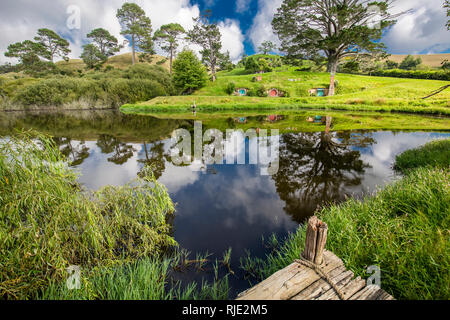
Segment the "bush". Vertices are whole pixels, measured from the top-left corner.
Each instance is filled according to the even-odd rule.
[[[450,79],[450,71],[421,71],[419,70],[415,71],[395,69],[390,70],[378,70],[373,72],[372,75],[375,76],[393,77],[402,78],[426,79],[434,80],[438,80],[449,81]]]
[[[234,94],[236,87],[235,83],[233,82],[229,82],[227,85],[226,90],[225,88],[226,93],[230,95]]]
[[[85,193],[78,184],[76,174],[71,170],[50,138],[40,135],[20,134],[0,143],[0,208],[0,266],[0,298],[12,298],[21,299],[28,298],[35,291],[46,286],[50,280],[62,279],[66,275],[65,270],[69,265],[77,265],[84,268],[99,266],[105,267],[147,256],[159,254],[176,243],[170,235],[170,227],[165,220],[174,212],[174,206],[164,186],[157,183],[151,175],[123,187],[106,187],[94,193]]]
[[[410,55],[407,55],[401,63],[400,62],[399,69],[408,70],[412,70],[416,69],[416,67],[422,63],[422,59],[419,57],[416,59],[414,59],[414,57]]]
[[[198,89],[206,85],[207,77],[207,73],[205,68],[199,60],[193,51],[189,50],[183,50],[178,56],[173,65],[173,77],[174,85],[183,93],[187,93],[189,94]]]

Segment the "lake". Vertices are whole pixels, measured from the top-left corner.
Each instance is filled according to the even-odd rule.
[[[223,254],[228,248],[232,248],[231,268],[236,272],[229,280],[234,294],[247,288],[248,283],[239,267],[239,258],[245,256],[248,250],[254,256],[262,257],[271,249],[264,245],[263,238],[268,239],[273,233],[280,240],[294,230],[318,209],[329,204],[343,201],[348,197],[361,197],[371,194],[381,187],[397,178],[392,166],[396,155],[408,149],[416,147],[431,140],[450,136],[449,132],[385,131],[354,130],[324,133],[321,126],[319,132],[298,132],[294,128],[283,126],[292,113],[277,118],[269,113],[262,112],[257,115],[261,119],[261,129],[266,121],[269,129],[276,129],[278,120],[283,131],[269,138],[277,141],[277,170],[271,174],[264,171],[262,164],[207,164],[201,159],[190,164],[174,165],[170,154],[175,142],[170,138],[173,130],[182,129],[192,133],[195,121],[191,117],[171,119],[162,119],[150,116],[126,115],[111,111],[74,111],[61,113],[3,113],[0,118],[0,135],[7,136],[17,129],[34,129],[51,134],[62,152],[69,160],[73,168],[80,174],[79,181],[86,188],[95,190],[106,185],[122,185],[134,180],[145,165],[152,165],[157,180],[166,186],[177,208],[173,225],[174,237],[181,247],[195,254],[207,251],[212,254],[210,259],[221,259]],[[244,138],[236,131],[241,143],[235,151],[225,150],[224,157],[240,155],[248,162],[255,150],[251,148],[253,138]],[[239,129],[239,122],[247,123],[245,114],[235,118],[228,115],[221,118],[222,122],[206,122],[205,129],[217,124],[223,132],[224,128]],[[210,277],[211,273],[186,272],[181,278],[197,280]]]

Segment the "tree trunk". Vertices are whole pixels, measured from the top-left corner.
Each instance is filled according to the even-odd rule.
[[[211,65],[212,81],[215,82],[216,80],[216,68],[215,64],[213,64]]]
[[[170,58],[169,65],[170,63],[169,68],[169,73],[172,74],[172,70],[173,56],[173,48],[171,48],[170,51]]]
[[[136,64],[135,63],[135,39],[133,34],[132,39],[132,65]]]
[[[335,92],[335,84],[334,86],[335,80],[335,76],[338,64],[337,61],[334,60],[329,63],[330,65],[330,82],[328,95],[330,96],[334,96]]]

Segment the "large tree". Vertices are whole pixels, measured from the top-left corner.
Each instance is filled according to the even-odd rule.
[[[69,42],[60,36],[52,30],[46,28],[38,29],[37,35],[34,39],[35,41],[43,46],[48,53],[48,59],[52,62],[54,62],[54,58],[58,56],[62,58],[68,62],[68,55],[71,51],[69,48]]]
[[[393,1],[389,0],[382,1],[356,0],[284,0],[274,17],[272,24],[274,30],[281,40],[282,50],[289,56],[301,58],[310,58],[324,54],[328,60],[328,70],[331,74],[329,91],[329,95],[334,95],[334,78],[338,64],[343,58],[361,53],[368,54],[383,51],[385,46],[379,41],[385,28],[394,24],[396,15],[388,14]]]
[[[203,48],[200,52],[202,56],[202,62],[207,65],[211,73],[213,83],[216,79],[216,70],[219,65],[222,54],[220,51],[222,47],[221,34],[217,24],[209,22],[209,12],[197,18],[194,18],[195,25],[194,25],[193,29],[188,32],[187,37],[192,43],[199,45]]]
[[[50,71],[55,69],[55,65],[53,63],[41,60],[41,58],[48,60],[50,59],[49,53],[43,45],[39,43],[29,40],[25,40],[25,41],[12,44],[8,46],[7,51],[3,54],[7,57],[18,58],[20,64],[18,69],[21,69],[28,73],[35,74]]]
[[[97,28],[93,30],[89,33],[86,37],[92,39],[92,43],[97,47],[101,54],[107,58],[111,56],[120,51],[121,47],[118,42],[118,40],[115,36],[111,35],[108,31],[102,28]]]
[[[172,75],[172,70],[173,60],[176,54],[176,51],[179,45],[179,41],[181,36],[185,34],[185,30],[180,24],[176,23],[172,23],[161,26],[159,30],[156,31],[154,35],[154,39],[158,42],[161,49],[167,53],[169,57],[169,71]]]
[[[153,48],[152,29],[151,20],[146,15],[144,10],[135,3],[124,3],[122,7],[118,10],[116,15],[122,27],[122,35],[130,37],[132,50],[132,64],[135,65],[135,52],[138,50],[143,52],[144,56],[154,54]]]

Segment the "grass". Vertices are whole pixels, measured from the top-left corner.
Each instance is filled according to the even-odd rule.
[[[97,268],[81,278],[80,289],[76,290],[69,290],[64,282],[51,282],[49,286],[37,294],[36,298],[46,300],[92,300],[96,299],[107,300],[210,300],[223,300],[228,298],[229,290],[227,275],[219,280],[218,275],[211,284],[204,280],[199,287],[194,281],[183,287],[181,281],[173,281],[172,276],[173,271],[180,262],[179,255],[174,258],[145,258],[132,263],[110,268]]]
[[[76,175],[69,168],[50,138],[36,133],[23,133],[1,141],[0,146],[0,247],[0,297],[11,299],[21,299],[28,298],[51,281],[64,278],[68,265],[77,265],[87,268],[98,266],[112,266],[159,254],[164,250],[177,245],[171,234],[171,227],[166,220],[174,211],[174,206],[165,188],[154,180],[149,171],[147,176],[123,187],[106,187],[94,193],[84,192],[76,182]]]
[[[236,69],[230,72],[220,72],[216,82],[211,82],[191,96],[158,97],[146,102],[122,106],[122,110],[137,110],[170,111],[185,110],[190,107],[195,99],[199,110],[227,110],[260,109],[294,109],[309,108],[333,110],[404,112],[430,114],[450,114],[450,90],[445,90],[437,95],[425,100],[420,99],[449,82],[444,81],[394,78],[343,74],[338,74],[336,78],[338,82],[336,95],[332,97],[309,97],[308,89],[318,87],[327,87],[329,80],[329,73],[295,71],[295,67],[281,67],[273,72],[264,74],[262,82],[252,82],[253,75],[245,74],[244,69]],[[226,88],[232,81],[237,88],[243,87],[255,90],[262,86],[266,89],[277,88],[288,93],[288,97],[280,98],[258,97],[241,97],[227,95]]]
[[[448,300],[450,296],[450,258],[449,253],[450,245],[449,238],[450,216],[450,190],[449,186],[450,172],[448,167],[431,167],[437,162],[430,158],[424,158],[419,165],[424,166],[408,171],[402,179],[373,195],[360,201],[353,199],[339,205],[333,205],[318,212],[318,216],[329,225],[327,247],[341,258],[346,266],[359,276],[367,277],[367,266],[378,265],[381,269],[381,287],[398,299],[441,299]],[[296,233],[291,234],[276,250],[264,259],[253,258],[249,256],[241,260],[241,266],[258,280],[264,279],[278,270],[285,267],[298,257],[303,248],[306,226],[301,226]],[[443,146],[439,143],[432,143],[421,151],[433,149],[437,151]],[[445,146],[448,155],[448,141]]]
[[[409,150],[401,154],[396,157],[395,166],[396,169],[403,172],[420,167],[429,166],[446,168],[450,168],[450,140],[438,140],[425,145],[415,149]]]
[[[105,67],[111,66],[118,69],[125,69],[131,66],[132,62],[131,57],[131,53],[126,53],[124,54],[116,55],[108,58],[107,62],[102,66]],[[71,59],[68,61],[60,61],[55,64],[63,70],[75,71],[80,70],[85,70],[86,66],[81,59]],[[157,55],[153,55],[153,59],[150,65],[160,65],[169,70],[169,64],[168,60],[164,57]],[[138,61],[138,54],[135,55]]]

